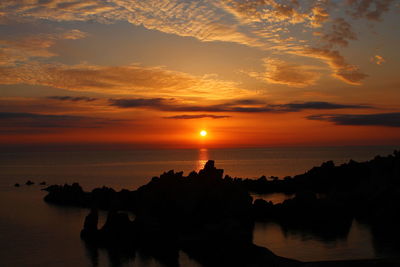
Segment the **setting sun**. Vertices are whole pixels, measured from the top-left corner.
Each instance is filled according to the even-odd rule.
[[[200,133],[201,136],[205,137],[207,135],[207,131],[203,130],[201,130]]]

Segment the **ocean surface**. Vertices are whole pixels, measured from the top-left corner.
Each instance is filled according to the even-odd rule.
[[[104,250],[93,251],[80,240],[79,235],[84,219],[88,211],[84,209],[49,205],[42,200],[45,194],[37,183],[44,181],[48,184],[60,184],[78,182],[87,190],[103,186],[109,186],[118,190],[124,188],[133,190],[148,182],[151,178],[169,170],[182,171],[186,174],[193,170],[200,170],[208,159],[214,159],[217,168],[223,168],[227,174],[233,177],[257,178],[263,175],[283,177],[303,173],[314,166],[319,166],[324,161],[333,160],[337,165],[351,160],[362,161],[371,159],[375,156],[391,154],[398,146],[372,146],[370,147],[266,148],[236,149],[161,150],[46,152],[0,152],[0,266],[163,266],[156,260],[139,255],[129,259],[110,254]],[[348,234],[339,238],[321,238],[310,233],[287,231],[277,224],[271,223],[257,223],[254,232],[254,243],[268,248],[278,255],[305,261],[378,258],[395,256],[400,253],[396,240],[375,240],[367,226],[354,221]],[[277,203],[291,197],[281,194],[272,194],[252,197],[261,197]],[[180,259],[182,266],[201,266],[181,252]],[[32,180],[37,184],[30,186],[24,185],[27,180]],[[20,188],[13,187],[15,183],[23,184]],[[101,218],[104,222],[105,214]]]

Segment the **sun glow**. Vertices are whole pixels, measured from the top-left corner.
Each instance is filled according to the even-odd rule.
[[[201,130],[200,133],[201,136],[205,137],[207,135],[207,131],[203,130]]]

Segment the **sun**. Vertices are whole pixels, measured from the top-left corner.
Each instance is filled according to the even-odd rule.
[[[205,137],[207,135],[207,131],[203,130],[201,130],[200,133],[201,136]]]

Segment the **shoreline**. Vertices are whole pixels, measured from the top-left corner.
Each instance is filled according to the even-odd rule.
[[[334,237],[348,234],[353,219],[362,220],[370,224],[375,234],[386,233],[395,229],[398,218],[391,210],[396,210],[400,204],[397,200],[397,175],[400,169],[400,151],[384,157],[378,156],[371,160],[364,162],[353,161],[337,166],[332,161],[324,162],[321,166],[313,168],[303,174],[281,180],[276,177],[262,177],[256,180],[233,178],[227,175],[223,176],[223,170],[215,168],[214,161],[209,160],[198,173],[194,171],[187,176],[172,170],[152,179],[149,183],[135,191],[123,190],[117,192],[111,188],[104,187],[95,189],[91,192],[84,192],[78,184],[59,186],[50,186],[44,190],[49,192],[44,201],[57,204],[90,207],[91,211],[86,218],[81,235],[82,239],[99,247],[130,246],[141,248],[151,248],[151,254],[170,263],[177,261],[177,251],[183,250],[200,263],[212,266],[216,261],[231,264],[239,262],[258,265],[274,262],[280,266],[375,266],[394,266],[398,261],[380,259],[335,261],[301,262],[277,256],[266,248],[256,246],[252,244],[252,234],[255,222],[261,220],[273,220],[286,227],[306,231],[311,231],[317,235]],[[253,201],[248,192],[256,192],[261,193],[293,193],[296,197],[277,204],[260,199]],[[106,223],[99,230],[98,225],[98,208],[110,211]],[[118,212],[120,210],[132,211],[137,217],[132,222],[126,214]],[[382,214],[382,205],[386,205],[386,213]],[[323,198],[317,198],[318,193],[325,194]]]

